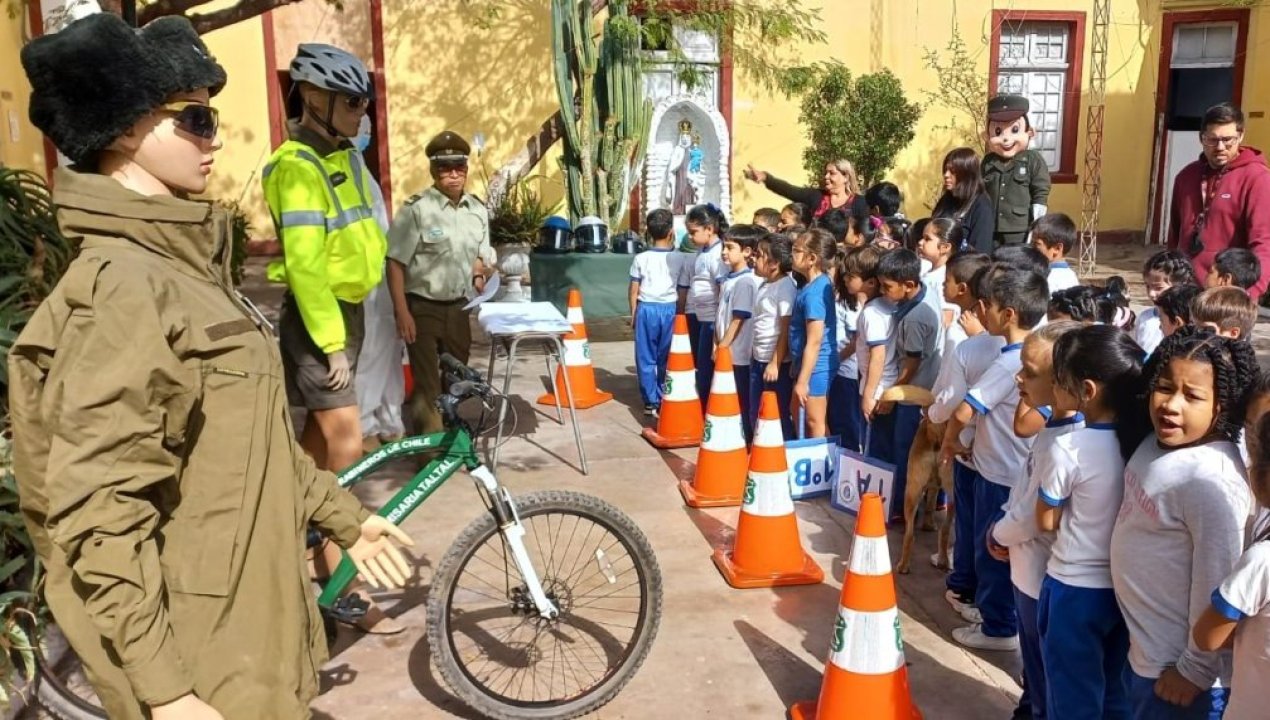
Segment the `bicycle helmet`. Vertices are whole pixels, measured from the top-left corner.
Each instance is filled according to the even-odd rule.
[[[306,82],[328,91],[345,93],[351,96],[373,98],[373,86],[368,72],[362,61],[351,53],[330,45],[318,43],[306,43],[298,45],[297,54],[290,66],[290,76],[293,82]]]

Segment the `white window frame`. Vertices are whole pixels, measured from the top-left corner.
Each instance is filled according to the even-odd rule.
[[[1238,23],[1231,21],[1210,23],[1182,23],[1175,26],[1170,67],[1175,69],[1196,68],[1222,68],[1234,66],[1238,40]],[[1184,31],[1204,30],[1206,34],[1205,43],[1208,34],[1218,29],[1229,33],[1231,51],[1229,56],[1192,59],[1180,59],[1176,56],[1181,45],[1181,37]]]
[[[1028,97],[1034,110],[1028,117],[1039,139],[1045,133],[1053,133],[1053,148],[1033,147],[1046,155],[1052,152],[1052,158],[1046,157],[1050,172],[1057,172],[1061,169],[1069,76],[1073,60],[1073,25],[1062,21],[1008,21],[1002,25],[997,52],[997,85],[993,94],[1010,90]],[[1049,122],[1047,114],[1037,111],[1043,104],[1044,99],[1029,91],[1031,75],[1055,75],[1061,77],[1058,91],[1050,94],[1058,96],[1058,104],[1053,127],[1048,126]],[[1063,58],[1053,58],[1043,51],[1047,47],[1046,42],[1061,35]],[[1010,49],[1022,44],[1022,56],[1008,54]],[[1010,88],[1011,80],[1021,80],[1021,87]]]

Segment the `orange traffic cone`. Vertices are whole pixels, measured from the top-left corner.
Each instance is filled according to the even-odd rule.
[[[881,497],[871,492],[863,497],[858,516],[848,572],[845,578],[829,656],[818,702],[797,703],[789,712],[793,720],[849,718],[861,720],[922,720],[921,712],[913,705],[910,695]]]
[[[557,368],[555,386],[556,391],[563,394],[558,403],[555,393],[547,393],[538,398],[537,403],[546,405],[570,407],[569,397],[564,394],[564,373],[568,371],[574,407],[578,409],[586,409],[613,399],[613,394],[599,390],[596,385],[594,371],[591,359],[587,332],[583,314],[581,292],[574,287],[568,292],[567,307],[567,319],[573,330],[564,337],[565,356],[563,364]]]
[[[701,404],[696,391],[695,371],[686,316],[676,315],[657,429],[645,428],[642,432],[643,437],[654,446],[660,449],[685,448],[700,444],[704,430]]]
[[[731,586],[742,589],[820,583],[823,579],[823,572],[802,548],[793,501],[790,494],[787,464],[775,391],[765,391],[761,399],[760,412],[754,435],[748,476],[744,488],[742,505],[733,548],[730,553],[718,548],[713,555],[713,561]]]
[[[740,505],[747,475],[748,457],[730,347],[722,347],[717,350],[710,396],[707,405],[703,437],[692,482],[680,481],[680,491],[687,505],[695,508],[733,506]]]

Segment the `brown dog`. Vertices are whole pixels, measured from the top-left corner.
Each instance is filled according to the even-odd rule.
[[[923,417],[910,447],[904,508],[905,529],[900,558],[895,570],[903,575],[909,573],[916,514],[919,506],[925,499],[925,510],[921,530],[928,531],[933,530],[938,490],[943,489],[947,498],[948,509],[939,528],[937,565],[941,570],[949,567],[949,551],[950,531],[955,510],[952,500],[953,496],[952,467],[939,465],[939,456],[945,424],[935,424]],[[890,388],[882,396],[881,401],[929,406],[934,399],[930,392],[920,387],[904,385]]]

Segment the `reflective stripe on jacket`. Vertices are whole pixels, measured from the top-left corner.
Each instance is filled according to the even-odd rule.
[[[337,300],[360,303],[381,280],[388,240],[374,217],[373,193],[368,188],[374,181],[354,149],[342,148],[323,156],[303,142],[291,139],[277,149],[263,172],[264,192],[283,251],[283,259],[269,265],[268,279],[287,283],[296,300],[307,331],[321,350],[328,354],[344,349],[346,335]]]

